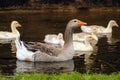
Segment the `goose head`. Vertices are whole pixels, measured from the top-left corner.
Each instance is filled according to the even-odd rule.
[[[59,33],[58,36],[59,39],[63,39],[63,34],[61,33]]]
[[[21,27],[21,26],[18,21],[12,21],[11,23],[11,27]]]
[[[115,20],[110,20],[110,22],[109,22],[111,26],[119,27],[117,26],[119,26],[116,22]]]
[[[74,53],[73,40],[73,29],[77,28],[78,27],[82,27],[80,26],[88,24],[84,22],[77,19],[73,19],[69,21],[66,28],[64,36],[65,45],[64,43],[63,49],[66,50],[64,52],[66,53],[68,50],[68,53],[73,54]]]
[[[73,29],[79,27],[83,25],[84,25],[88,24],[84,22],[77,19],[73,19],[69,21],[66,28],[64,37],[65,43],[66,45],[66,42],[71,43],[72,43],[73,37]]]
[[[92,35],[87,35],[85,38],[89,41],[96,40],[98,40]]]
[[[59,42],[62,47],[63,47],[64,43],[63,35],[64,34],[60,33],[58,35]]]
[[[68,26],[72,28],[80,27],[80,26],[88,24],[84,22],[77,19],[72,19],[72,21],[71,19],[67,25]]]

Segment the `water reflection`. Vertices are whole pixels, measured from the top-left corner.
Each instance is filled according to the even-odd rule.
[[[120,39],[112,37],[112,34],[106,34],[106,36],[108,44],[110,44],[111,45],[116,43],[120,41]]]
[[[12,53],[16,53],[16,49],[15,40],[12,40],[11,44],[10,42],[11,46],[11,51]]]
[[[3,44],[7,44],[12,42],[12,39],[0,39],[0,43]]]
[[[62,72],[66,72],[69,73],[74,71],[74,62],[75,61],[71,60],[60,62],[26,62],[17,60],[16,63],[16,73],[22,73],[20,72],[24,73],[35,72],[41,73],[54,74],[52,73],[57,74]]]
[[[16,67],[15,61],[17,60],[15,59],[7,58],[5,59],[0,59],[0,75],[11,76],[15,75],[14,74],[14,71]]]
[[[96,57],[97,54],[93,52],[86,52],[84,56],[84,62],[86,69],[86,70],[90,71],[93,66],[94,66]],[[92,72],[92,71],[91,70],[91,72]]]

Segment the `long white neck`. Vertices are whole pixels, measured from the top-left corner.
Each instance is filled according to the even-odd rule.
[[[88,38],[86,38],[84,42],[85,44],[85,46],[90,47],[88,46],[92,46],[91,45]]]
[[[15,26],[11,25],[12,34],[15,35],[20,36],[20,34],[18,30],[17,30]]]
[[[92,32],[91,34],[96,40],[97,42],[98,40],[98,38],[95,33],[97,32]]]
[[[112,26],[110,21],[107,26],[106,30],[112,31]]]

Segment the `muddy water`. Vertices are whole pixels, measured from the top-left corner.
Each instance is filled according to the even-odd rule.
[[[82,73],[86,73],[86,71],[88,71],[92,73],[108,73],[119,72],[120,70],[120,34],[120,27],[118,28],[113,28],[113,33],[103,37],[99,39],[99,41],[95,48],[93,52],[85,52],[88,54],[76,57],[75,56],[73,60],[71,60],[63,62],[47,63],[49,62],[25,62],[17,60],[15,56],[16,55],[15,53],[16,51],[14,41],[10,43],[6,41],[2,40],[0,40],[0,74],[3,75],[8,76],[13,75],[17,73],[22,72],[28,73],[33,72],[47,73],[49,74],[53,73],[70,72],[77,71]],[[116,20],[119,25],[120,25],[120,13],[118,12],[101,12],[103,11],[97,12],[81,11],[77,13],[37,13],[28,12],[24,13],[16,12],[18,13],[12,12],[8,12],[0,13],[0,31],[11,31],[10,26],[10,22],[13,20],[17,20],[21,23],[22,27],[18,29],[20,31],[21,35],[21,40],[28,42],[31,41],[39,41],[43,42],[44,37],[45,35],[50,33],[53,34],[58,34],[59,32],[64,33],[66,25],[68,21],[74,18],[77,18],[88,23],[88,25],[93,24],[101,25],[105,26],[107,25],[109,20],[113,19]],[[76,32],[81,32],[81,30],[79,28],[74,31]]]

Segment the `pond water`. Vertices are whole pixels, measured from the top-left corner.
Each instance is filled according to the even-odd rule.
[[[1,41],[0,46],[0,74],[3,75],[7,76],[11,76],[17,73],[22,72],[28,73],[33,72],[48,73],[46,74],[56,73],[67,72],[67,73],[71,72],[76,71],[83,73],[89,72],[94,73],[105,73],[109,74],[115,72],[119,72],[120,70],[120,27],[116,28],[113,28],[113,33],[101,38],[100,38],[98,43],[95,47],[95,50],[92,52],[91,53],[87,52],[85,52],[89,54],[83,55],[76,57],[72,60],[61,62],[35,62],[25,62],[17,60],[15,56],[16,55],[15,53],[16,51],[14,41],[10,43],[1,43],[5,41]],[[47,34],[53,34],[64,33],[66,26],[67,22],[72,19],[75,18],[79,19],[88,23],[88,25],[94,24],[106,26],[108,24],[109,20],[113,19],[116,20],[119,25],[120,25],[120,13],[118,12],[106,12],[98,11],[100,12],[79,11],[81,12],[73,13],[69,13],[71,12],[65,13],[51,13],[53,12],[47,13],[27,12],[1,12],[0,15],[0,31],[11,31],[10,26],[11,21],[16,20],[20,22],[22,26],[19,30],[21,34],[21,40],[26,41],[24,42],[35,41],[39,41],[43,42],[44,36]],[[76,32],[81,32],[81,30],[79,28],[74,31]]]

